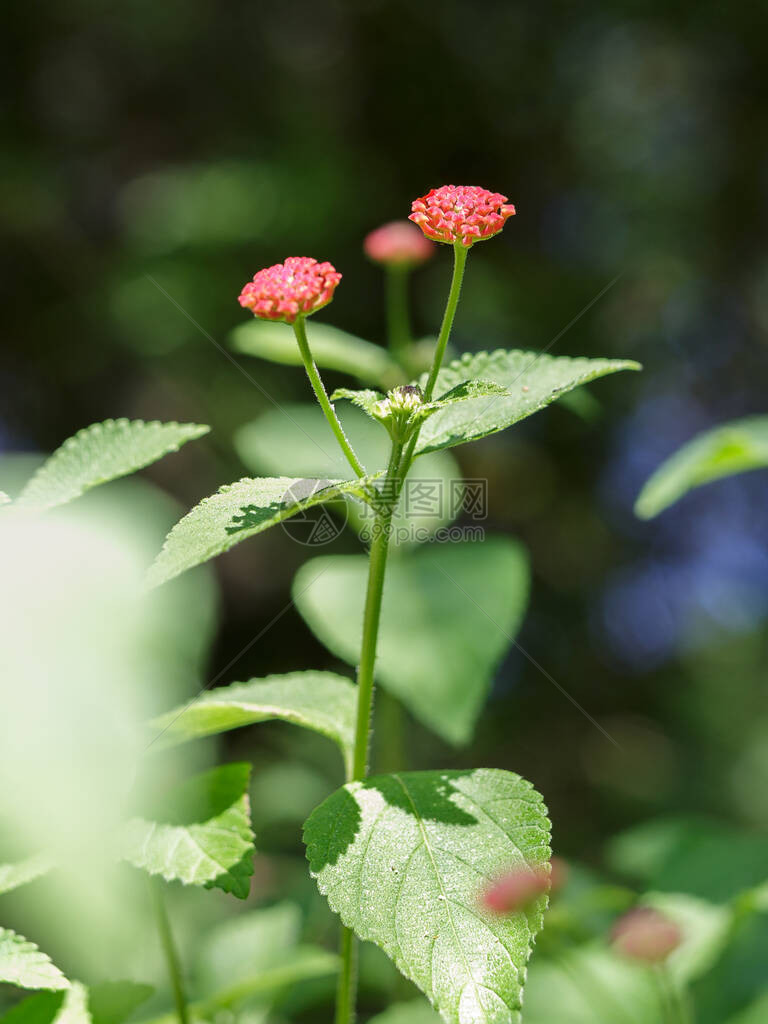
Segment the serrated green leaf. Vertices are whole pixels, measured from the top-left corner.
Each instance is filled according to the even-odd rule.
[[[494,537],[481,542],[467,541],[423,547],[391,561],[385,583],[376,666],[376,679],[403,702],[418,719],[449,742],[460,745],[470,740],[497,665],[519,628],[528,598],[528,563],[522,547],[508,538]],[[358,662],[361,639],[363,605],[368,568],[366,556],[316,557],[303,565],[295,578],[293,591],[296,607],[315,634],[335,654],[354,666]]]
[[[332,673],[308,671],[266,677],[207,691],[194,701],[155,719],[150,726],[157,739],[159,748],[261,722],[278,719],[296,724],[320,733],[338,743],[348,768],[353,750],[356,703],[356,689],[349,679]]]
[[[127,475],[147,466],[169,453],[176,451],[183,445],[208,433],[210,428],[204,425],[135,421],[120,419],[90,425],[67,440],[38,470],[21,493],[17,505],[47,509],[69,502],[96,486]]]
[[[757,416],[731,422],[702,433],[683,446],[660,466],[645,484],[635,504],[635,512],[641,519],[650,519],[676,502],[690,490],[725,477],[751,470],[768,467],[768,416]]]
[[[27,858],[20,862],[5,864],[0,864],[0,894],[4,894],[41,877],[51,870],[52,864],[49,858],[41,854]]]
[[[415,1000],[410,1002],[395,1004],[387,1009],[384,1013],[378,1014],[370,1020],[369,1024],[439,1024],[441,1018],[425,1000]]]
[[[368,415],[373,417],[373,412],[376,405],[386,397],[381,392],[369,389],[357,390],[345,388],[337,388],[331,396],[331,401],[347,400],[357,407],[361,409]]]
[[[544,408],[564,393],[598,378],[618,371],[640,369],[640,365],[633,361],[560,357],[518,350],[498,350],[490,353],[466,354],[442,369],[437,378],[436,393],[441,394],[467,380],[490,381],[505,388],[510,395],[472,399],[439,411],[424,424],[419,437],[417,454],[434,451],[479,439],[504,429]],[[426,385],[426,374],[418,383]]]
[[[354,376],[363,382],[377,384],[386,388],[404,382],[403,370],[385,349],[327,324],[314,321],[308,325],[308,336],[313,357],[320,368],[334,370]],[[230,345],[235,351],[285,365],[302,366],[302,361],[292,327],[281,323],[271,323],[254,319],[238,326],[230,334]]]
[[[319,806],[305,824],[305,840],[311,872],[331,907],[360,938],[376,943],[389,955],[399,969],[423,991],[448,1024],[518,1024],[526,966],[536,934],[543,924],[544,896],[527,911],[499,917],[484,910],[480,897],[485,886],[501,872],[515,867],[544,865],[549,857],[549,824],[544,803],[530,784],[511,772],[483,769],[473,771],[419,772],[377,777],[344,785]]]
[[[223,487],[215,494],[205,499],[180,520],[167,536],[162,549],[149,571],[147,581],[149,586],[157,586],[198,565],[228,550],[237,544],[303,511],[346,495],[361,497],[373,479],[346,481],[277,477],[245,479]]]
[[[250,471],[258,473],[290,473],[300,476],[333,478],[345,472],[345,465],[320,408],[315,405],[291,404],[280,410],[271,410],[236,431],[234,441],[237,452]],[[393,543],[410,543],[409,536],[421,543],[455,518],[461,505],[462,490],[462,473],[448,450],[424,456],[415,462],[409,474],[404,498],[400,503],[393,519]],[[361,460],[370,472],[386,469],[391,441],[386,431],[358,409],[341,404],[337,411],[345,432]],[[365,537],[371,523],[367,508],[352,500],[348,502],[349,521]],[[320,448],[315,441],[327,437]],[[409,505],[407,501],[409,494],[416,499]]]
[[[250,764],[236,763],[222,766],[196,776],[163,795],[150,817],[137,817],[126,823],[121,833],[121,853],[125,861],[154,875],[160,875],[168,881],[177,880],[185,884],[214,886],[244,899],[248,894],[250,876],[253,872],[253,833],[251,829],[248,790]]]
[[[36,945],[13,931],[0,927],[0,981],[28,989],[40,989],[57,990],[69,988],[69,983],[62,973]]]
[[[93,1024],[122,1024],[135,1010],[152,996],[155,990],[152,986],[128,981],[114,981],[88,986],[88,1007]]]

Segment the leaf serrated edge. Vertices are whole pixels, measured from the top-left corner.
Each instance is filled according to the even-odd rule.
[[[524,997],[524,989],[527,979],[528,967],[538,935],[543,927],[545,913],[549,905],[548,893],[543,899],[539,899],[536,912],[525,912],[529,936],[528,948],[525,963],[519,967],[515,965],[521,990],[519,1007],[512,1009],[512,1013],[521,1013]],[[312,870],[309,853],[311,825],[317,808],[310,815],[305,823],[302,834],[310,875],[316,882],[319,892],[325,897],[332,912],[338,916],[344,926],[352,931],[363,941],[369,941],[378,946],[377,942],[368,935],[362,934],[340,909],[317,873]],[[551,837],[551,821],[548,808],[543,797],[530,780],[506,769],[473,769],[497,776],[513,777],[521,784],[523,789],[533,794],[534,800],[528,802],[539,808],[548,827],[538,825],[532,826],[544,832],[548,839]],[[402,956],[392,956],[385,952],[402,974],[422,991],[433,1008],[442,1016],[442,1012],[434,1001],[432,992],[424,992],[411,974],[409,966]],[[365,780],[346,783],[339,789],[364,788]],[[543,850],[547,860],[551,860],[552,850],[549,840]],[[533,918],[535,929],[530,926],[531,914],[536,914]],[[440,774],[439,770],[430,770],[436,774]],[[319,829],[317,835],[324,834]]]

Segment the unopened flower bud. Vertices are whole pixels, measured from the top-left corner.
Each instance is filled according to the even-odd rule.
[[[423,233],[407,221],[396,221],[385,224],[367,235],[363,244],[366,255],[375,262],[387,265],[405,267],[417,265],[429,259],[433,254],[434,249]]]
[[[299,315],[310,315],[329,303],[342,276],[329,262],[318,263],[315,259],[304,257],[290,257],[283,262],[261,270],[243,288],[239,298],[240,305],[251,310],[255,316],[263,319],[293,323]]]
[[[485,909],[500,915],[526,910],[537,898],[548,891],[550,887],[550,873],[547,865],[516,868],[503,874],[487,887],[482,895],[482,903]]]
[[[662,963],[682,942],[682,934],[678,926],[662,913],[650,907],[638,907],[629,911],[618,920],[612,932],[612,941],[615,948],[629,958],[649,964]]]
[[[507,197],[476,186],[459,186],[447,185],[433,190],[413,202],[409,219],[420,226],[426,237],[434,241],[452,244],[459,243],[467,248],[478,241],[492,237],[501,231],[507,219],[515,214],[515,207],[507,202]]]

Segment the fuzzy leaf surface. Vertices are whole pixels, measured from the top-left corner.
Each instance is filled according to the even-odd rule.
[[[385,349],[332,326],[314,320],[306,326],[313,357],[320,368],[334,370],[354,376],[363,382],[389,387],[403,381],[403,371]],[[289,325],[253,319],[236,327],[230,334],[231,347],[236,351],[280,364],[295,366],[303,366],[294,332]]]
[[[467,541],[422,547],[391,560],[385,581],[375,677],[424,724],[450,743],[463,744],[470,740],[496,668],[520,626],[528,600],[529,574],[527,558],[521,546],[506,537],[487,537],[483,542]],[[293,591],[296,607],[317,637],[336,655],[354,666],[359,656],[362,628],[360,609],[364,600],[368,568],[366,555],[320,556],[302,565],[294,580]]]
[[[305,824],[305,840],[310,869],[330,906],[361,939],[376,943],[426,995],[448,1024],[519,1024],[526,967],[536,935],[542,925],[545,897],[540,897],[528,911],[499,917],[484,910],[479,897],[487,884],[509,868],[544,865],[549,857],[549,823],[542,799],[528,782],[507,771],[481,769],[473,771],[417,772],[375,777],[341,787],[316,809]]]
[[[69,983],[63,974],[41,950],[33,943],[11,930],[0,927],[0,982],[8,983],[23,988],[57,990],[69,988]]]
[[[354,725],[356,706],[356,688],[349,679],[332,673],[307,671],[256,679],[207,691],[191,704],[184,705],[154,720],[151,724],[160,748],[202,737],[221,733],[246,725],[277,719],[297,724],[326,736],[338,744],[348,767],[354,743]]]
[[[678,450],[655,471],[644,486],[636,502],[635,512],[642,519],[651,519],[676,502],[692,489],[728,476],[756,469],[768,467],[768,416],[757,416],[731,422],[700,434]]]
[[[127,822],[123,830],[121,847],[123,860],[153,875],[160,875],[167,881],[177,880],[185,884],[214,886],[241,898],[248,896],[253,866],[253,833],[251,829],[248,790],[250,766],[244,762],[221,766],[192,778],[162,796],[150,817],[137,817]]]
[[[493,352],[469,353],[445,366],[438,375],[435,392],[440,396],[468,380],[480,380],[500,385],[508,394],[485,398],[473,398],[440,410],[424,424],[419,437],[417,454],[434,451],[479,439],[504,429],[544,408],[563,394],[600,377],[623,370],[637,370],[641,367],[633,361],[560,357],[520,350],[497,350]],[[418,383],[426,385],[426,374]]]
[[[117,419],[95,424],[81,430],[62,444],[38,470],[21,493],[17,505],[46,509],[67,503],[96,486],[127,475],[147,466],[169,453],[176,451],[183,445],[208,433],[210,428],[205,425],[135,421]]]
[[[237,544],[301,512],[346,495],[362,497],[366,482],[370,483],[372,478],[362,481],[311,480],[287,477],[246,478],[222,488],[196,506],[173,527],[148,574],[148,585],[157,586],[198,565],[218,556]]]

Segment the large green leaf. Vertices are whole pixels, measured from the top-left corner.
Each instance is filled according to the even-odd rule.
[[[228,550],[237,544],[303,511],[346,495],[362,496],[368,481],[309,480],[300,478],[276,477],[268,478],[244,479],[223,487],[215,494],[205,499],[180,520],[167,536],[162,549],[148,573],[149,586],[157,586],[194,567]]]
[[[360,938],[377,943],[392,959],[403,974],[418,985],[449,1024],[515,1024],[519,1022],[526,966],[535,936],[541,927],[545,900],[541,896],[529,910],[501,917],[485,911],[479,898],[484,887],[501,872],[510,868],[543,865],[549,858],[549,825],[543,801],[530,784],[511,772],[481,769],[469,772],[419,772],[377,777],[349,784],[332,794],[309,818],[304,831],[310,869],[332,908]]]
[[[176,451],[184,444],[207,433],[210,428],[204,425],[134,421],[120,419],[94,424],[81,430],[62,444],[40,468],[22,491],[17,504],[42,509],[54,507],[71,501],[97,485],[125,476],[153,463],[168,453]]]
[[[7,893],[48,873],[52,866],[50,859],[44,855],[39,854],[14,863],[0,864],[0,894]]]
[[[635,511],[640,518],[647,519],[652,518],[677,501],[692,489],[722,478],[750,470],[768,467],[768,416],[756,416],[728,423],[700,434],[681,448],[661,465],[646,482],[636,502]]]
[[[22,988],[58,990],[69,988],[69,983],[62,973],[36,945],[13,931],[0,927],[0,982],[9,983]]]
[[[345,472],[345,462],[318,405],[294,404],[270,411],[236,431],[234,442],[239,455],[250,471],[257,473],[291,473],[298,476],[334,478]],[[421,543],[455,518],[461,507],[463,495],[462,474],[450,452],[444,451],[422,457],[413,465],[405,485],[405,491],[393,520],[393,541],[402,543],[411,538]],[[344,404],[337,411],[347,436],[369,472],[385,470],[389,458],[390,438],[384,429],[359,410]],[[365,535],[370,522],[369,508],[350,500],[348,512],[353,526]]]
[[[248,790],[250,764],[236,763],[222,766],[194,777],[160,797],[150,816],[131,819],[124,827],[121,836],[121,851],[123,859],[153,875],[160,875],[168,881],[177,880],[185,884],[215,886],[244,899],[248,894],[253,867],[253,833],[251,829]]]
[[[470,399],[441,410],[431,417],[422,427],[417,447],[417,454],[438,450],[475,440],[504,429],[547,406],[566,392],[598,378],[622,370],[638,370],[641,366],[633,361],[560,357],[519,350],[498,350],[490,353],[465,354],[441,370],[436,383],[435,394],[441,395],[468,380],[490,381],[502,386],[510,392],[509,396]],[[426,382],[426,375],[418,382],[423,386]]]
[[[274,719],[281,719],[316,731],[335,741],[340,747],[347,766],[350,762],[354,741],[354,725],[356,706],[356,689],[349,679],[327,672],[308,671],[272,676],[218,688],[204,693],[193,702],[176,709],[154,720],[150,725],[161,747],[223,732],[243,726]]]
[[[363,382],[388,387],[404,382],[403,370],[385,349],[324,323],[314,321],[308,325],[308,337],[313,356],[319,367],[350,374]],[[290,326],[282,323],[271,323],[254,319],[238,326],[230,334],[231,347],[237,351],[285,365],[302,366],[302,361],[294,333]]]
[[[466,541],[422,547],[390,562],[385,585],[376,666],[377,680],[400,699],[421,721],[451,743],[461,744],[470,740],[497,665],[517,632],[527,603],[529,574],[527,559],[521,546],[506,537],[491,537],[482,542]],[[362,613],[368,569],[366,556],[322,556],[303,564],[294,581],[294,602],[312,630],[333,653],[354,665],[358,662],[362,631]]]

